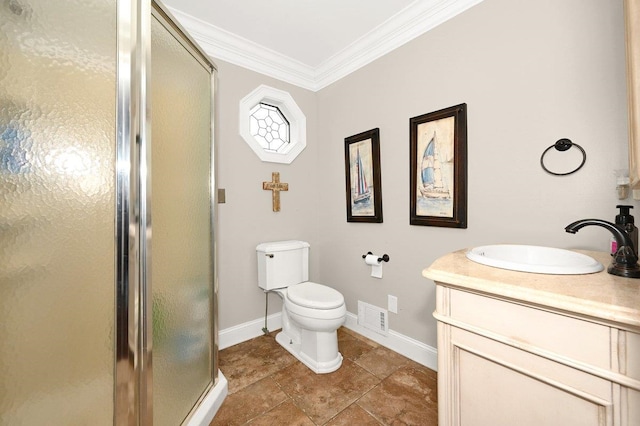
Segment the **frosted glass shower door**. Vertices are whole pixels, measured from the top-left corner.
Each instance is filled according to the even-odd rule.
[[[0,425],[113,425],[114,298],[115,268],[114,217],[115,211],[116,5],[114,0],[13,0],[0,2]]]
[[[212,381],[213,362],[212,323],[213,258],[212,235],[212,103],[211,70],[196,58],[183,39],[173,31],[171,26],[154,14],[151,23],[151,129],[151,197],[152,233],[151,266],[153,305],[153,415],[155,425],[178,425],[185,418]]]

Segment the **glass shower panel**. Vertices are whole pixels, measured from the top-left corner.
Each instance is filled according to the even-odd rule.
[[[0,425],[69,425],[74,424],[111,425],[113,421],[114,271],[115,148],[116,6],[113,0],[8,0],[0,2]]]
[[[151,23],[151,104],[152,112],[151,165],[152,185],[151,196],[152,232],[151,269],[153,300],[153,401],[155,425],[173,425],[180,424],[212,381],[211,332],[212,262],[211,205],[211,75],[209,70],[201,65],[166,27],[154,16]]]

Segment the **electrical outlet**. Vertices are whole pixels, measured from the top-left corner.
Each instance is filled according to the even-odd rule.
[[[398,301],[397,297],[390,295],[388,295],[388,310],[393,313],[396,313],[397,315],[398,307]]]

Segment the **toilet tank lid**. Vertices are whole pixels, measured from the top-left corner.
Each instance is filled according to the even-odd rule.
[[[278,241],[261,243],[256,246],[256,250],[259,252],[273,252],[293,250],[310,247],[309,243],[303,241],[295,240],[289,240],[285,241]]]
[[[320,284],[312,282],[306,282],[287,287],[287,298],[297,305],[317,309],[332,309],[340,307],[344,304],[344,298],[342,294],[333,288]]]

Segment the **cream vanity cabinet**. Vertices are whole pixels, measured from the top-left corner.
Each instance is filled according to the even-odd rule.
[[[602,426],[607,425],[640,426],[640,280],[615,277],[603,272],[595,274],[568,276],[532,274],[503,270],[473,263],[460,251],[442,257],[423,272],[424,276],[435,281],[437,304],[434,315],[438,322],[438,387],[439,425],[488,426]],[[606,264],[610,260],[605,253],[586,253]]]

